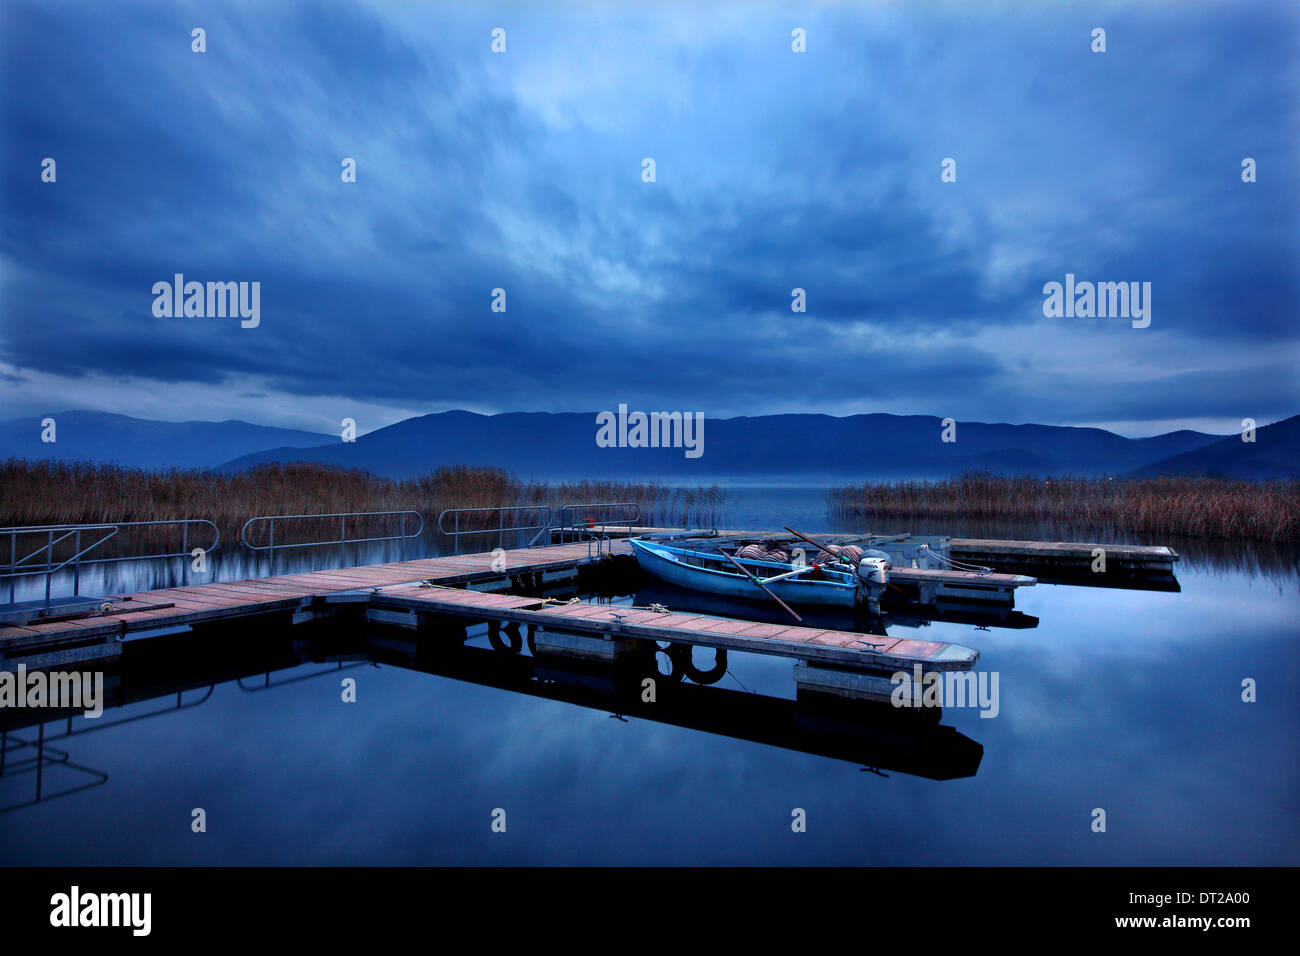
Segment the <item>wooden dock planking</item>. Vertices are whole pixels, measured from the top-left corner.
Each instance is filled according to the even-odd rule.
[[[906,669],[917,663],[934,670],[971,668],[978,659],[978,651],[954,645],[791,625],[776,625],[688,612],[659,612],[604,604],[548,603],[539,598],[451,587],[550,570],[573,569],[602,559],[584,542],[505,551],[505,572],[492,568],[502,555],[488,552],[198,585],[187,585],[114,597],[111,613],[80,619],[0,625],[0,659],[49,650],[54,652],[95,641],[108,642],[161,630],[283,611],[298,611],[332,595],[360,594],[371,607],[531,624],[540,628],[738,649],[858,668]],[[973,575],[986,583],[1006,586],[1015,575]],[[631,553],[626,541],[613,543],[612,553]]]
[[[889,569],[888,574],[891,581],[914,583],[929,583],[967,586],[980,585],[992,588],[1009,589],[1036,585],[1036,579],[1025,575],[1000,573],[898,567]]]
[[[108,597],[115,609],[105,615],[54,621],[31,621],[21,625],[0,623],[0,662],[11,652],[26,652],[35,647],[57,647],[171,627],[297,609],[317,597],[346,592],[363,591],[433,579],[445,584],[469,584],[521,573],[572,568],[599,560],[586,543],[505,550],[505,572],[492,569],[499,556],[491,552],[433,558],[216,583],[175,587]],[[152,609],[148,606],[162,602],[173,604],[167,609]],[[615,552],[630,553],[630,546],[624,542]]]
[[[939,642],[909,641],[877,635],[794,626],[777,626],[704,615],[692,616],[653,611],[657,621],[632,621],[630,609],[606,604],[538,604],[515,606],[483,600],[493,595],[434,586],[397,586],[380,591],[371,598],[375,607],[397,610],[470,613],[486,619],[528,624],[547,629],[728,648],[858,668],[906,670],[918,663],[927,670],[955,670],[972,668],[980,656],[977,650]]]
[[[1158,546],[1065,542],[1057,542],[987,539],[964,539],[952,538],[949,543],[953,551],[974,552],[1023,556],[1059,556],[1091,559],[1093,550],[1099,548],[1105,550],[1109,559],[1147,560],[1168,563],[1179,559],[1177,552],[1166,546]]]

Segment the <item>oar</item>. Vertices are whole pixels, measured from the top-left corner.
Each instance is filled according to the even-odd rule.
[[[787,611],[796,621],[801,623],[802,619],[798,614],[776,595],[760,580],[747,569],[726,552],[722,551],[723,556],[725,557],[752,582],[764,591]]]
[[[828,547],[793,529],[788,526],[784,529],[806,542],[815,546],[829,554],[831,554],[838,560],[843,560],[847,561],[847,559],[842,559],[838,553],[831,551]]]
[[[791,571],[760,579],[762,584],[769,584],[773,582],[790,578],[822,568],[820,564],[812,564],[803,566]]]
[[[882,544],[892,542],[900,542],[912,537],[911,533],[902,533],[900,534],[885,536],[872,536],[868,543],[873,545],[878,544]]]

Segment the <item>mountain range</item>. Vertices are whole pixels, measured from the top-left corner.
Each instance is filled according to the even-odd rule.
[[[44,416],[0,421],[0,459],[15,458],[105,462],[153,470],[167,468],[207,468],[255,451],[276,447],[287,449],[319,445],[330,440],[330,435],[251,424],[238,420],[173,422],[138,419],[116,414],[91,411],[68,411]],[[53,442],[42,441],[44,418],[54,419]]]
[[[550,480],[653,478],[672,481],[934,478],[975,470],[1007,474],[1077,474],[1108,475],[1199,474],[1256,479],[1300,477],[1300,415],[1258,429],[1253,444],[1240,437],[1182,430],[1147,438],[1128,438],[1100,428],[956,422],[945,442],[943,421],[931,416],[790,414],[705,420],[701,456],[688,457],[684,448],[600,447],[594,413],[508,413],[493,415],[451,411],[410,418],[345,442],[337,436],[230,421],[176,423],[135,419],[108,413],[73,411],[56,414],[57,442],[42,443],[40,417],[0,422],[0,457],[104,461],[141,468],[196,467],[235,471],[270,462],[307,461],[365,470],[391,477],[407,477],[452,464],[495,466],[525,479]]]
[[[1178,454],[1135,470],[1134,474],[1142,476],[1162,474],[1195,474],[1219,477],[1258,480],[1300,477],[1300,416],[1293,417],[1256,429],[1254,441],[1244,441],[1240,434],[1230,436],[1188,452]]]

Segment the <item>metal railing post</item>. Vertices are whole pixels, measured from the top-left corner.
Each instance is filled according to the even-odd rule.
[[[36,767],[36,797],[38,801],[41,797],[42,789],[44,757],[44,721],[42,720],[38,725],[38,737]]]
[[[174,519],[165,520],[92,524],[69,524],[0,528],[0,535],[8,535],[10,539],[10,557],[8,565],[0,565],[0,578],[10,579],[10,605],[16,604],[18,578],[42,575],[45,579],[45,593],[42,605],[42,612],[48,614],[53,605],[53,578],[62,570],[71,567],[73,580],[72,597],[80,597],[81,565],[182,557],[188,561],[189,555],[188,529],[190,524],[206,524],[212,531],[212,542],[206,551],[215,553],[220,541],[219,530],[214,523],[205,519]],[[87,553],[101,547],[124,528],[161,526],[182,527],[182,551],[134,554],[100,557],[87,557]],[[33,548],[19,560],[17,553],[17,538],[20,534],[33,536],[45,534],[45,544]],[[73,542],[73,554],[60,560],[54,553],[54,546],[69,540]],[[95,539],[87,543],[87,531],[97,531]],[[188,562],[184,579],[188,582]]]
[[[424,525],[424,517],[417,511],[383,511],[290,515],[259,515],[248,519],[240,529],[240,540],[247,549],[254,552],[270,551],[270,569],[273,574],[277,568],[276,559],[279,550],[338,546],[340,563],[347,565],[347,545],[410,539],[421,535]],[[276,525],[283,520],[326,520],[335,518],[340,520],[339,537],[335,539],[313,540],[295,542],[291,540],[276,542]],[[347,538],[347,521],[352,518],[377,520],[383,523],[382,534],[368,536],[361,530],[358,538]],[[249,528],[264,522],[267,527],[267,544],[259,545],[249,540]],[[400,531],[392,534],[391,520],[394,516],[400,517]],[[406,531],[406,520],[409,515],[415,518],[416,526],[413,531]]]
[[[51,600],[52,562],[53,530],[48,532],[48,541],[46,550],[45,589],[45,610],[49,610]]]

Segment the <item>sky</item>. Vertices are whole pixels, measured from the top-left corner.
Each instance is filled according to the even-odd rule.
[[[962,420],[1097,425],[1137,437],[1185,427],[1232,434],[1247,416],[1265,424],[1300,412],[1300,18],[1296,3],[981,4],[431,4],[384,2],[6,3],[0,26],[0,419],[85,408],[167,420],[239,420],[333,432],[349,416],[363,432],[426,412],[678,410],[720,417],[788,412],[933,414]],[[179,273],[188,281],[260,283],[259,324],[245,329],[236,317],[156,316],[154,285]],[[1044,285],[1075,280],[1150,283],[1150,322],[1044,315]],[[792,311],[793,289],[805,290],[806,312]],[[1256,182],[1243,182],[1243,159],[1254,159]],[[505,289],[505,312],[493,311],[494,289]]]

